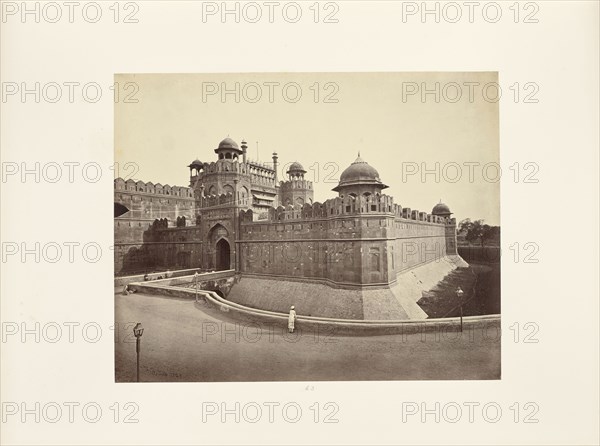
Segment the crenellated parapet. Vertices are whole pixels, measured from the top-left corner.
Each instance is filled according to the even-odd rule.
[[[302,206],[307,203],[312,205],[314,196],[313,185],[311,181],[303,179],[303,173],[301,178],[298,174],[290,175],[290,180],[280,182],[279,187],[280,203],[285,206],[290,205],[298,205]]]
[[[211,163],[205,162],[198,166],[200,171],[200,177],[204,174],[213,173],[231,172],[245,174],[250,173],[247,164],[241,162],[237,161],[225,161],[209,162]]]
[[[292,220],[305,220],[331,218],[346,215],[350,216],[376,214],[393,214],[396,218],[444,225],[452,224],[452,220],[433,215],[408,208],[404,208],[393,202],[393,197],[386,195],[375,195],[354,197],[348,194],[347,196],[330,199],[322,203],[316,202],[312,204],[280,206],[276,208],[270,208],[266,217],[261,218],[261,222],[274,222]],[[251,209],[240,213],[242,223],[253,222],[254,214]]]
[[[188,187],[176,186],[171,186],[167,184],[163,185],[159,183],[136,181],[132,179],[125,180],[121,178],[116,178],[114,181],[114,192],[132,193],[156,195],[165,195],[180,198],[194,199],[193,189]]]
[[[311,189],[312,191],[313,185],[312,181],[306,180],[299,180],[293,179],[295,180],[281,181],[280,183],[280,187],[287,190],[298,189],[304,190],[305,189]]]

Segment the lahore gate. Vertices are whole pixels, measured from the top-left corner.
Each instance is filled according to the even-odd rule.
[[[114,184],[115,206],[127,211],[115,219],[115,275],[137,274],[154,271],[197,269],[201,271],[233,271],[237,281],[228,292],[227,299],[245,306],[286,313],[292,304],[304,315],[348,319],[388,320],[424,318],[424,313],[416,303],[422,292],[432,288],[455,268],[469,266],[457,255],[456,222],[447,204],[439,203],[428,213],[401,206],[382,191],[388,187],[380,180],[377,170],[359,157],[341,173],[339,184],[333,190],[338,195],[321,203],[313,201],[313,184],[304,178],[306,172],[299,162],[290,163],[284,179],[278,179],[278,156],[275,152],[269,165],[247,159],[247,143],[225,138],[214,151],[217,161],[205,162],[196,159],[188,166],[190,175],[188,188],[117,178]]]

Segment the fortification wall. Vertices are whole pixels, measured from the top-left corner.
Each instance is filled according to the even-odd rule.
[[[355,197],[351,196],[339,197],[327,200],[323,203],[317,202],[312,204],[281,206],[269,210],[269,215],[265,222],[278,222],[288,220],[304,220],[326,218],[338,216],[380,214],[392,214],[397,217],[409,220],[444,225],[449,224],[453,220],[403,207],[393,202],[393,197],[385,195],[372,195],[367,197],[363,196]],[[254,215],[250,212],[245,212],[241,217],[241,223],[251,223]]]
[[[196,212],[196,202],[192,188],[165,185],[129,180],[125,181],[118,177],[114,182],[114,201],[128,208],[129,212],[115,219],[119,222],[124,221],[130,224],[117,226],[119,235],[125,236],[128,241],[139,241],[139,229],[133,230],[128,233],[125,228],[145,228],[156,219],[167,218],[174,221],[181,216],[185,216],[191,221]]]
[[[121,178],[116,178],[114,181],[114,189],[115,193],[136,193],[148,195],[163,195],[171,197],[192,199],[194,198],[193,189],[188,187],[164,185],[157,183],[138,181],[131,179],[125,180]]]
[[[163,265],[160,259],[154,258],[155,251],[147,237],[146,233],[156,219],[165,219],[171,221],[173,226],[184,215],[189,224],[193,224],[196,208],[195,200],[192,188],[164,185],[157,183],[130,180],[126,181],[118,177],[114,182],[114,201],[127,207],[130,211],[114,219],[114,240],[115,274],[121,274],[131,272],[140,272],[171,265]]]
[[[404,271],[446,256],[447,227],[455,227],[453,221],[414,210],[405,209],[393,203],[392,197],[383,195],[370,197],[339,197],[311,205],[271,208],[267,220],[255,221],[252,210],[240,212],[240,270],[243,274],[320,281],[336,286],[385,286],[396,281],[397,275]]]
[[[394,218],[393,227],[389,231],[388,255],[389,259],[388,266],[389,276],[392,282],[398,274],[426,263],[444,258],[447,254],[447,229],[456,227],[451,224],[434,224],[424,221],[414,221],[401,218]]]
[[[167,219],[158,220],[141,233],[140,241],[131,242],[121,241],[115,243],[114,251],[115,261],[115,273],[119,275],[157,270],[194,268],[202,264],[203,245],[200,235],[200,227],[196,226],[180,227],[167,227]]]

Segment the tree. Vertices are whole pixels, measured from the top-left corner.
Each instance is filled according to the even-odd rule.
[[[501,227],[484,224],[484,220],[480,220],[472,221],[468,218],[459,222],[459,232],[465,232],[465,238],[468,242],[473,243],[477,240],[479,240],[482,247],[484,247],[486,242],[499,237]]]

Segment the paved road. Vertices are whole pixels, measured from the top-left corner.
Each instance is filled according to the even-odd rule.
[[[226,313],[207,307],[198,308],[189,300],[137,294],[126,296],[115,294],[116,321],[119,328],[115,343],[116,382],[135,381],[135,341],[131,333],[134,322],[142,322],[145,329],[142,339],[140,380],[148,382],[169,381],[197,382],[212,381],[315,381],[342,380],[395,380],[500,379],[500,344],[498,323],[485,329],[480,327],[466,330],[460,338],[455,332],[370,336],[334,336],[330,333],[301,333],[289,336],[286,327],[260,327],[256,324],[242,323],[228,317]]]

